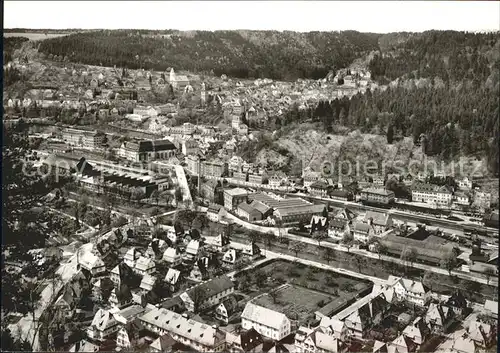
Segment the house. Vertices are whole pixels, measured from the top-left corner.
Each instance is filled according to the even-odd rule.
[[[152,291],[157,279],[155,276],[150,276],[152,275],[145,274],[142,279],[140,285],[140,289],[141,289],[146,292],[148,292]]]
[[[490,300],[486,300],[484,307],[487,314],[488,315],[493,318],[496,319],[498,318],[498,302]]]
[[[372,351],[372,353],[388,353],[388,351],[387,344],[383,342],[376,340],[375,339],[374,345]]]
[[[352,193],[348,191],[344,190],[334,189],[333,190],[329,190],[328,195],[328,197],[335,200],[344,201],[353,201],[354,198]]]
[[[430,333],[430,331],[425,321],[422,317],[417,317],[413,322],[413,323],[405,327],[403,331],[403,335],[411,339],[419,347],[423,344]]]
[[[104,263],[99,256],[98,256],[91,252],[88,252],[79,258],[79,264],[81,268],[87,270],[93,276],[98,276],[106,272],[106,269]]]
[[[454,340],[451,348],[450,351],[454,353],[475,353],[479,352],[479,348],[475,342],[476,341],[472,340],[465,332],[465,334],[460,336]]]
[[[110,273],[110,278],[114,285],[118,287],[119,286],[123,283],[127,284],[127,282],[130,278],[133,271],[125,262],[122,262],[113,268],[113,269]]]
[[[474,341],[477,346],[484,348],[489,348],[494,342],[497,333],[495,328],[488,324],[475,320],[471,320],[469,326],[467,329],[470,338]]]
[[[360,195],[361,200],[368,203],[391,204],[395,199],[395,195],[393,191],[388,190],[384,189],[372,188],[368,188],[361,190]]]
[[[87,330],[87,334],[90,339],[98,341],[102,341],[119,330],[119,325],[111,311],[100,308],[96,313],[91,324]]]
[[[120,328],[117,334],[116,345],[118,350],[123,351],[129,351],[134,350],[137,346],[138,341],[140,337],[139,334],[141,330],[137,322],[133,321],[125,324],[120,325]]]
[[[64,319],[71,319],[74,315],[77,303],[80,299],[78,294],[72,286],[69,284],[64,287],[63,292],[55,302],[54,304],[53,311],[59,315],[63,316]]]
[[[397,277],[390,275],[388,279],[388,282],[392,288],[393,288],[397,298],[422,307],[430,300],[430,293],[429,289],[420,282],[404,278]]]
[[[235,249],[228,249],[224,254],[222,260],[224,265],[229,265],[231,266],[235,264],[237,260],[237,253]]]
[[[185,316],[163,308],[157,308],[148,312],[139,318],[140,323],[147,329],[159,335],[169,334],[178,342],[199,352],[222,352],[225,348],[225,333],[216,327],[207,325],[193,319],[189,319],[186,314]]]
[[[312,215],[310,223],[311,233],[317,231],[323,231],[327,229],[329,221],[327,217]]]
[[[458,191],[453,194],[453,201],[458,205],[464,206],[468,206],[470,203],[470,199],[469,195],[463,192]]]
[[[356,222],[354,225],[353,229],[353,233],[354,239],[362,243],[367,243],[368,239],[373,235],[373,230],[368,223],[362,222]]]
[[[326,182],[318,180],[309,186],[310,192],[313,196],[322,197],[324,198],[327,197],[328,191],[331,186],[329,186]]]
[[[459,189],[467,190],[471,190],[473,185],[472,184],[472,180],[471,180],[467,177],[465,177],[457,181],[457,185]]]
[[[172,293],[176,292],[180,283],[180,276],[181,274],[179,270],[171,268],[169,268],[165,277],[164,281],[168,284],[169,288]]]
[[[288,182],[288,178],[285,174],[281,172],[277,172],[269,177],[268,182],[269,186],[274,187],[272,188],[278,187]]]
[[[102,301],[107,300],[111,291],[114,286],[114,284],[110,279],[106,277],[101,277],[103,278],[99,278],[96,282],[95,281],[92,287],[92,295],[94,299],[94,300],[99,302]]]
[[[285,337],[291,333],[291,321],[284,314],[255,304],[251,302],[248,302],[241,316],[242,323],[241,324],[243,329],[247,330],[254,329],[263,336],[270,338],[276,341],[282,340]]]
[[[249,173],[248,176],[248,182],[252,184],[261,185],[265,183],[267,181],[268,177],[266,172],[264,171],[265,172]]]
[[[210,202],[215,204],[219,204],[223,202],[223,192],[220,181],[214,180],[209,180],[201,184],[201,191],[200,189],[201,196],[208,200]]]
[[[201,259],[197,261],[196,262],[191,271],[188,278],[194,281],[199,282],[209,279],[209,274],[207,270],[207,267],[205,263],[206,262]]]
[[[453,321],[454,314],[452,309],[444,305],[439,304],[431,303],[425,315],[425,321],[428,326],[433,333],[442,334],[447,333],[448,328]]]
[[[232,319],[236,317],[237,303],[237,299],[233,296],[228,296],[227,298],[218,305],[215,311],[215,318],[220,321],[227,325]]]
[[[343,235],[347,232],[351,232],[348,220],[335,218],[330,221],[329,220],[328,229],[328,236],[335,239],[342,239]]]
[[[240,188],[233,188],[235,189],[230,189],[224,190],[224,206],[226,209],[231,211],[236,210],[237,206],[241,203],[245,202],[247,200],[248,194],[247,190]]]
[[[68,349],[69,352],[80,352],[85,353],[96,352],[100,351],[100,347],[99,346],[84,339],[78,341]]]
[[[252,329],[244,331],[238,334],[226,333],[226,350],[231,353],[253,353],[262,352],[263,342],[262,335],[252,328]]]
[[[149,243],[145,256],[146,256],[152,259],[159,258],[163,255],[164,251],[168,248],[168,244],[162,239],[155,238]]]
[[[191,138],[188,139],[183,141],[181,147],[182,145],[181,149],[182,153],[186,156],[191,155],[196,155],[198,152],[198,147],[199,149],[198,143],[195,139]]]
[[[242,202],[237,205],[236,212],[236,214],[240,217],[250,222],[258,221],[262,220],[262,213],[260,212],[250,204],[246,202]]]
[[[133,110],[133,114],[136,115],[144,116],[149,117],[157,117],[158,115],[158,111],[154,108],[150,106],[148,107],[135,107]]]
[[[172,347],[176,344],[176,340],[169,334],[167,333],[160,336],[150,344],[149,349],[148,351],[152,353],[172,353],[174,352],[174,348]]]
[[[182,256],[176,247],[170,247],[168,248],[167,248],[163,254],[163,255],[162,259],[173,267],[175,267],[181,264],[182,262]]]
[[[135,267],[134,266],[134,271],[140,275],[143,276],[147,274],[151,275],[155,273],[156,269],[154,261],[150,258],[143,256],[141,256],[137,261]]]
[[[446,306],[452,309],[455,315],[456,316],[460,317],[468,313],[469,309],[469,306],[467,301],[465,297],[462,292],[463,291],[457,290],[448,298],[446,302]]]
[[[196,306],[198,310],[201,309],[214,306],[218,304],[226,297],[234,292],[234,283],[225,275],[224,275],[202,283],[181,294],[181,298],[185,305],[186,309],[193,312]]]
[[[335,317],[330,317],[324,316],[321,318],[320,325],[323,331],[336,338],[344,342],[348,340],[349,331],[344,321],[339,319]]]
[[[390,343],[388,345],[388,352],[390,353],[394,352],[395,353],[408,353],[415,352],[417,349],[418,345],[414,342],[408,337],[402,334],[395,339]]]
[[[243,248],[242,254],[243,252],[243,255],[253,258],[260,256],[260,249],[255,242],[251,241]]]
[[[216,161],[204,161],[201,163],[200,174],[202,176],[213,177],[221,177],[227,174],[228,170],[228,165],[226,162]]]
[[[228,250],[229,249],[230,241],[229,237],[221,233],[219,233],[219,235],[215,238],[214,242],[214,246],[217,251],[220,252],[224,252]]]
[[[208,208],[207,209],[207,217],[210,221],[218,223],[225,214],[225,210],[221,205],[215,204],[210,204]]]
[[[412,184],[412,201],[417,202],[421,202],[430,204],[438,208],[447,208],[451,205],[452,199],[452,193],[447,186],[440,186],[431,184],[423,183],[417,181]]]
[[[199,250],[200,252],[200,247],[202,247],[200,241],[193,239],[187,244],[185,254],[187,255],[188,259],[192,260],[197,257]]]
[[[389,213],[372,211],[367,211],[363,220],[364,224],[368,224],[373,231],[373,235],[378,235],[384,232],[390,228],[393,224],[392,218]]]
[[[295,337],[295,347],[296,351],[301,352],[328,353],[339,353],[347,351],[347,346],[341,341],[334,337],[327,334],[323,332],[319,329],[313,330],[302,327],[297,333]],[[299,331],[304,334],[298,334]]]
[[[126,284],[121,284],[120,286],[113,288],[113,289],[109,298],[109,303],[113,306],[117,308],[122,308],[131,304],[132,302],[132,294],[129,288]]]
[[[131,247],[126,253],[124,257],[124,262],[128,267],[133,268],[134,268],[137,261],[141,256],[141,254],[135,247]]]

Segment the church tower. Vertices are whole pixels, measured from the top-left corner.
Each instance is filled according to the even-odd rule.
[[[201,100],[202,106],[205,106],[206,102],[206,87],[204,81],[201,85]]]
[[[169,83],[175,88],[176,84],[176,78],[175,73],[173,68],[171,68],[170,73],[169,79]]]

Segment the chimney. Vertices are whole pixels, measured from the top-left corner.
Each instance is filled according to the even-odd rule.
[[[188,314],[187,313],[183,313],[182,316],[183,318],[188,319]]]
[[[219,329],[218,328],[218,326],[214,324],[213,326],[212,324],[212,328],[215,330]]]

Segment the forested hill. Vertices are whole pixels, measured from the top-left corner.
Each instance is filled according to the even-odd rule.
[[[379,51],[369,63],[369,68],[374,78],[382,83],[400,78],[439,78],[446,82],[460,82],[466,80],[473,82],[478,86],[487,83],[488,79],[498,81],[498,71],[500,67],[500,33],[478,33],[447,31],[428,31],[420,34],[408,33],[393,33],[381,36],[379,40]]]
[[[176,69],[197,72],[212,72],[218,76],[222,74],[242,78],[253,78],[266,77],[281,80],[293,80],[299,78],[324,78],[330,70],[346,67],[355,59],[377,49],[379,34],[361,33],[353,31],[333,32],[311,32],[307,33],[268,31],[181,31],[104,30],[95,32],[79,33],[64,37],[48,39],[39,44],[39,52],[66,57],[70,61],[96,65],[127,67],[132,69],[139,68],[162,70],[172,67]]]

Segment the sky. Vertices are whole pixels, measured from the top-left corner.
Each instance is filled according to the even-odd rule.
[[[433,29],[439,30],[496,31],[500,30],[500,2],[496,1],[319,1],[71,1],[8,1],[4,2],[4,28],[63,29],[71,28],[92,29],[118,29],[122,28],[145,29],[212,30],[234,29],[312,31],[325,31],[354,30],[365,32],[386,33],[400,31],[418,32]]]

